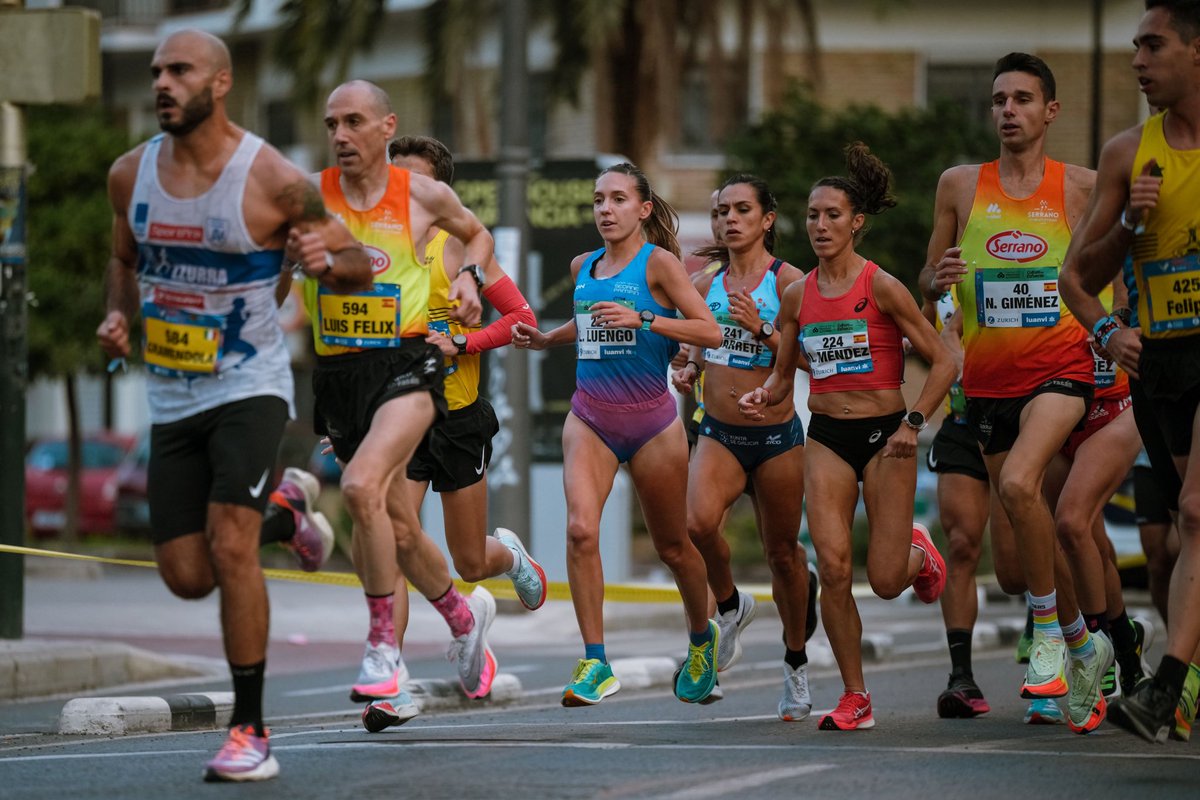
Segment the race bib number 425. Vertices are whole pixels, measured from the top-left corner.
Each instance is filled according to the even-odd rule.
[[[980,326],[998,328],[1053,327],[1059,323],[1058,267],[1006,267],[1001,269],[977,269],[975,274],[976,284],[977,319]]]
[[[1142,263],[1141,268],[1146,287],[1145,292],[1150,323],[1150,332],[1157,333],[1173,331],[1200,329],[1200,254],[1193,253],[1176,258]]]
[[[822,379],[838,374],[874,372],[868,336],[867,320],[855,319],[805,325],[801,333],[801,343],[809,363],[813,379]]]

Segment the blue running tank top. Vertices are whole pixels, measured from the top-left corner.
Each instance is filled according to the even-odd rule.
[[[158,424],[179,420],[226,404],[258,396],[278,396],[286,402],[293,417],[293,379],[289,355],[278,319],[275,295],[283,258],[283,249],[264,249],[252,239],[245,222],[243,202],[249,171],[264,141],[247,131],[212,187],[195,198],[179,198],[168,194],[158,179],[157,160],[164,134],[149,139],[143,151],[129,207],[129,223],[138,246],[137,270],[143,320],[143,353],[148,373],[148,394],[151,422]]]
[[[667,367],[679,348],[678,342],[659,334],[637,328],[606,328],[593,325],[590,310],[593,303],[612,301],[640,311],[647,309],[662,317],[675,318],[678,312],[661,306],[653,297],[646,278],[647,262],[656,245],[645,243],[630,263],[617,274],[606,278],[597,278],[592,275],[594,265],[606,250],[602,248],[589,255],[580,268],[574,291],[574,310],[577,329],[577,388],[602,401],[613,404],[637,404],[660,398],[667,390]]]
[[[705,349],[705,359],[708,364],[726,366],[743,369],[772,366],[773,354],[765,343],[755,339],[754,332],[745,329],[730,317],[728,290],[724,280],[728,272],[727,264],[714,276],[706,297],[706,302],[722,331],[722,344],[719,349]],[[762,321],[774,323],[778,316],[780,301],[777,283],[778,272],[784,262],[776,258],[757,285],[749,294],[754,301]]]

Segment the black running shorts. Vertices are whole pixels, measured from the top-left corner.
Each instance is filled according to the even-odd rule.
[[[492,404],[480,396],[474,403],[461,409],[450,411],[447,417],[433,425],[407,465],[408,480],[430,483],[435,492],[450,492],[465,488],[483,480],[492,455],[492,439],[500,429]]]
[[[152,425],[147,488],[153,540],[157,545],[186,534],[205,532],[209,503],[224,503],[249,507],[261,513],[274,486],[273,470],[288,411],[287,403],[276,396],[262,396],[229,403],[175,422]]]
[[[981,446],[983,455],[992,455],[1010,451],[1019,436],[1021,414],[1025,406],[1035,397],[1042,394],[1050,393],[1083,398],[1084,402],[1076,429],[1081,429],[1094,394],[1094,384],[1061,378],[1048,380],[1028,394],[1020,397],[1007,398],[967,397],[967,425]]]
[[[947,415],[937,433],[927,453],[927,466],[931,472],[938,474],[961,474],[987,483],[988,476],[978,442],[965,423],[956,421],[952,416]]]
[[[1197,410],[1200,406],[1200,335],[1177,339],[1155,340],[1143,339],[1143,348],[1139,362],[1139,372],[1143,391],[1149,400],[1172,455],[1184,456],[1190,453],[1194,424]]]
[[[419,338],[405,338],[400,347],[378,349],[318,358],[312,381],[315,401],[314,430],[319,435],[328,435],[333,446],[335,456],[344,463],[349,462],[367,434],[376,411],[389,400],[414,392],[428,391],[435,405],[435,422],[444,418],[447,408],[444,392],[443,356],[439,348]]]

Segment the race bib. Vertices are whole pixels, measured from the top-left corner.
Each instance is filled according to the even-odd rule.
[[[722,346],[718,349],[705,349],[705,358],[707,363],[745,369],[752,369],[756,367],[769,367],[772,363],[772,353],[764,344],[754,339],[753,334],[735,321],[726,313],[718,313],[716,319],[722,331]]]
[[[856,319],[805,325],[801,333],[801,343],[809,363],[813,379],[822,379],[838,374],[873,373],[873,364],[869,345],[867,320]]]
[[[360,348],[382,348],[398,346],[401,320],[400,286],[395,284],[375,284],[372,290],[351,294],[340,294],[328,291],[323,285],[318,291],[318,311],[320,336],[324,344]]]
[[[144,360],[150,372],[167,377],[191,377],[214,374],[222,353],[222,329],[224,321],[220,316],[195,313],[179,309],[166,308],[149,302],[143,305],[144,329]]]
[[[593,324],[590,308],[598,301],[575,301],[575,318],[577,329],[577,358],[591,360],[620,358],[625,359],[634,357],[636,349],[636,340],[638,329],[604,327]],[[632,302],[617,300],[621,304],[633,308]]]
[[[1094,370],[1094,379],[1096,388],[1101,388],[1114,386],[1116,382],[1116,373],[1117,369],[1115,360],[1110,360],[1098,353],[1093,348]]]
[[[1145,292],[1149,318],[1149,330],[1154,333],[1200,329],[1200,254],[1191,253],[1181,257],[1142,263],[1141,268],[1146,288]]]
[[[1057,325],[1060,315],[1059,295],[1057,287],[1058,267],[1006,267],[1001,269],[976,269],[977,323],[982,327],[1009,328],[1051,327]]]

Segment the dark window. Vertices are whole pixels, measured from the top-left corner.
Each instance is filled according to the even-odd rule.
[[[992,78],[993,64],[929,64],[927,68],[927,99],[930,106],[940,103],[951,103],[965,110],[969,118],[986,124],[990,119]]]
[[[297,139],[295,121],[292,103],[282,100],[277,100],[266,103],[266,138],[271,144],[280,149],[290,147],[295,144]]]

